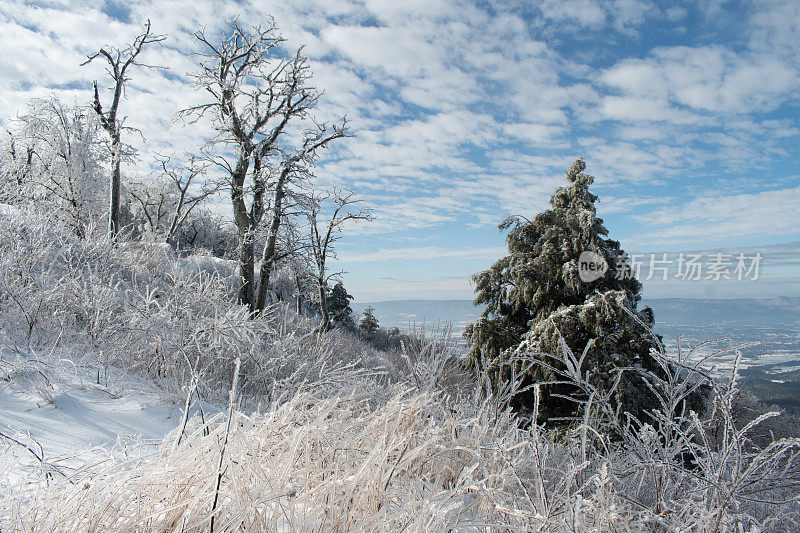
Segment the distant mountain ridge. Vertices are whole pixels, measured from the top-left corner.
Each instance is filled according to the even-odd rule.
[[[643,305],[649,305],[655,313],[656,323],[681,324],[707,324],[721,322],[733,325],[788,325],[800,323],[800,297],[780,297],[771,299],[702,299],[678,298],[643,300]]]
[[[454,334],[460,334],[467,324],[474,322],[480,315],[481,310],[473,306],[472,300],[396,300],[389,301],[358,303],[350,304],[358,318],[367,306],[375,308],[375,315],[378,319],[381,326],[386,328],[397,327],[403,330],[423,327],[430,328],[437,324],[441,325],[452,324]]]
[[[668,298],[643,300],[639,307],[650,306],[654,311],[657,329],[660,324],[672,326],[687,325],[699,326],[703,325],[716,326],[723,324],[730,326],[796,326],[800,325],[800,297],[780,297],[771,299],[714,299]],[[396,300],[392,301],[368,302],[350,305],[359,316],[368,305],[374,307],[375,314],[382,326],[405,328],[414,324],[452,323],[455,330],[461,330],[467,324],[477,319],[482,309],[474,307],[471,300]]]
[[[737,353],[742,355],[738,364],[743,385],[768,405],[776,404],[800,416],[800,324],[800,297],[781,297],[770,299],[707,299],[673,298],[643,300],[642,305],[653,308],[656,321],[654,331],[661,335],[668,354],[675,355],[680,344],[685,354],[688,347],[697,347],[696,358],[709,357],[704,363],[716,376],[727,377]],[[354,311],[360,314],[367,305],[375,307],[375,314],[383,327],[398,327],[405,330],[424,325],[429,332],[437,322],[453,324],[452,332],[456,337],[460,336],[466,326],[477,319],[481,310],[473,306],[471,300],[404,300],[353,304]],[[735,345],[739,350],[713,356],[713,352]]]

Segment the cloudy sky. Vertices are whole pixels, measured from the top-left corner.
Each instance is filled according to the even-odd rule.
[[[595,181],[599,215],[626,250],[648,260],[652,252],[675,260],[680,252],[762,255],[759,281],[693,281],[655,276],[646,283],[646,296],[800,296],[800,2],[793,0],[724,1],[570,0],[485,1],[411,0],[171,1],[135,2],[4,0],[0,4],[0,119],[5,127],[31,98],[56,94],[69,103],[87,103],[92,79],[104,79],[102,64],[78,65],[102,44],[126,44],[150,18],[155,32],[168,35],[163,47],[147,51],[147,62],[169,66],[169,71],[134,70],[123,110],[127,125],[141,129],[144,139],[131,139],[139,150],[139,161],[126,169],[127,176],[146,175],[154,153],[196,151],[209,135],[206,128],[173,122],[175,111],[203,99],[185,75],[197,69],[192,31],[220,29],[225,17],[256,25],[272,14],[291,48],[303,45],[312,62],[316,86],[325,91],[316,116],[323,121],[347,115],[355,137],[340,143],[321,160],[317,175],[320,182],[348,185],[373,208],[376,220],[349,233],[341,242],[338,267],[348,270],[344,283],[359,301],[412,298],[471,298],[469,275],[488,266],[504,252],[504,237],[495,227],[508,213],[532,216],[544,209],[574,157],[583,156]]]

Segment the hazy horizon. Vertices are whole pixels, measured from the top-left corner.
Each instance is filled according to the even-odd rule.
[[[709,298],[700,296],[694,297],[671,297],[643,298],[642,301],[655,300],[761,300],[765,301],[783,299],[800,300],[800,296],[788,296],[756,297],[725,297]],[[355,298],[351,302],[361,306],[376,303],[401,302],[413,302],[417,301],[424,302],[445,302],[449,301],[458,302],[472,302],[473,298],[399,298],[386,300],[360,301]]]

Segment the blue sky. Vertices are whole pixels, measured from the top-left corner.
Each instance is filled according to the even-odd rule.
[[[504,237],[495,227],[508,213],[532,216],[546,208],[550,195],[576,155],[585,158],[600,199],[598,214],[627,251],[640,254],[689,252],[763,255],[758,281],[726,282],[651,279],[645,282],[645,296],[756,297],[800,294],[800,1],[731,1],[574,0],[507,2],[293,0],[285,2],[146,1],[137,3],[4,0],[0,6],[0,119],[6,124],[33,98],[55,93],[68,102],[87,103],[92,80],[103,77],[101,64],[79,67],[86,54],[103,44],[125,44],[150,17],[154,31],[169,35],[164,48],[149,50],[147,61],[171,66],[169,72],[136,70],[122,111],[131,116],[126,124],[141,129],[147,142],[136,140],[140,161],[127,169],[128,176],[147,174],[154,151],[193,151],[208,137],[202,124],[192,127],[170,121],[175,112],[200,98],[184,75],[195,69],[191,32],[200,27],[218,28],[226,16],[255,24],[271,13],[292,48],[305,43],[318,87],[325,90],[317,115],[323,121],[347,115],[355,135],[324,155],[317,172],[320,183],[351,186],[374,210],[375,222],[353,228],[340,243],[338,268],[346,269],[345,284],[358,301],[413,298],[472,298],[469,275],[486,267],[504,253]]]

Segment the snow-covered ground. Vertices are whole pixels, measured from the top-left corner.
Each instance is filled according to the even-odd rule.
[[[183,402],[170,396],[153,381],[141,379],[115,367],[105,368],[96,364],[80,364],[45,353],[38,354],[16,349],[5,335],[0,335],[0,432],[5,436],[0,438],[0,494],[20,494],[28,483],[42,481],[47,475],[60,476],[59,472],[69,474],[71,470],[82,465],[120,456],[136,457],[153,451],[167,433],[180,425],[183,412]],[[203,406],[213,412],[213,407]]]

